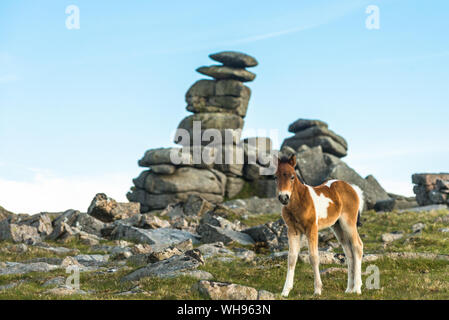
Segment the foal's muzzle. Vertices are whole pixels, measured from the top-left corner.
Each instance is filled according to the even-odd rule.
[[[279,201],[284,205],[287,205],[288,204],[290,197],[289,199],[289,195],[285,194],[280,194],[278,197]]]

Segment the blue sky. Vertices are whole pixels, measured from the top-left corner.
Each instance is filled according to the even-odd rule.
[[[362,175],[373,174],[388,191],[412,195],[411,173],[448,171],[449,153],[447,126],[449,111],[449,2],[408,0],[370,1],[199,1],[36,1],[2,0],[0,4],[0,205],[17,212],[57,211],[71,208],[86,210],[95,192],[105,192],[119,200],[124,200],[132,179],[142,170],[136,164],[146,149],[171,146],[171,136],[181,119],[189,114],[185,109],[184,94],[192,83],[204,77],[194,71],[199,66],[213,64],[207,55],[222,50],[237,50],[251,54],[259,60],[259,66],[253,69],[258,78],[250,84],[252,96],[245,124],[246,129],[279,130],[279,144],[288,135],[287,126],[297,118],[318,118],[329,123],[330,128],[348,140],[350,153],[344,160]],[[66,6],[74,4],[80,8],[80,30],[66,29]],[[378,5],[380,12],[380,30],[368,30],[365,26],[368,5]]]

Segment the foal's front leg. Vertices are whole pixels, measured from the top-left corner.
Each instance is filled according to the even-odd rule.
[[[293,287],[294,273],[300,247],[300,233],[288,233],[289,252],[288,255],[288,267],[286,279],[282,293],[282,296],[287,297],[290,291]]]
[[[318,239],[318,229],[316,225],[312,226],[310,230],[308,230],[308,234],[309,258],[311,264],[313,269],[314,275],[314,295],[321,295],[322,284],[320,276],[319,268],[319,264]]]

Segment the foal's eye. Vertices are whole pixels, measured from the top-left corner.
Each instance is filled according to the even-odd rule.
[[[290,178],[291,180],[295,180],[293,179],[295,178],[293,174]]]

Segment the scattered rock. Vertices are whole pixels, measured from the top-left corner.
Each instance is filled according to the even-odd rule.
[[[223,205],[231,209],[244,209],[250,213],[255,214],[280,213],[282,209],[282,205],[277,198],[264,198],[252,197],[245,199],[238,199],[225,202]]]
[[[61,276],[53,278],[52,278],[44,282],[45,283],[41,286],[46,287],[61,286],[65,285],[66,281],[66,278]]]
[[[274,294],[268,291],[264,290],[259,290],[258,293],[258,300],[276,300],[276,298]]]
[[[222,242],[226,244],[233,241],[243,245],[249,245],[254,244],[254,240],[248,235],[244,233],[227,229],[225,229],[208,224],[202,224],[197,228],[197,232],[201,235],[201,242],[205,243]]]
[[[161,228],[152,230],[142,229],[122,224],[118,224],[112,233],[111,238],[114,239],[123,239],[133,241],[144,244],[145,243],[153,246],[161,248],[170,246],[184,241],[190,239],[194,243],[198,243],[198,237],[195,235],[188,232],[176,229],[168,228]]]
[[[208,281],[204,280],[200,281],[192,287],[192,290],[197,291],[202,295],[210,299],[215,300],[257,300],[258,296],[258,292],[256,289],[249,287],[236,284]]]
[[[6,267],[0,268],[0,275],[19,275],[28,273],[33,272],[49,272],[60,267],[56,265],[51,265],[43,262],[29,263],[28,264],[13,262],[6,262]]]
[[[104,222],[111,222],[116,220],[125,219],[140,213],[140,204],[135,202],[127,203],[119,203],[114,200],[103,193],[98,193],[94,198],[91,203],[88,209],[88,214]]]
[[[22,243],[32,244],[37,243],[41,241],[41,239],[36,228],[28,225],[19,225],[8,222],[8,219],[3,219],[5,220],[0,221],[0,240],[12,241],[18,243]]]
[[[182,255],[175,255],[165,260],[150,264],[143,268],[141,268],[122,278],[122,281],[136,281],[144,277],[161,277],[172,274],[175,272],[182,272],[192,270],[196,268],[203,263],[201,258],[199,260],[200,254],[198,250],[194,249],[195,250],[188,251]],[[198,251],[196,254],[192,254],[191,255],[192,251]]]
[[[412,227],[412,232],[414,233],[418,233],[422,231],[425,227],[425,224],[420,222],[415,224]]]
[[[391,232],[393,233],[388,233],[382,234],[381,238],[383,242],[388,243],[389,243],[402,238],[404,236],[402,232]]]
[[[225,247],[223,243],[224,242],[214,242],[216,243],[212,243],[204,244],[198,247],[198,249],[203,255],[206,259],[219,255],[233,255],[233,252]]]

